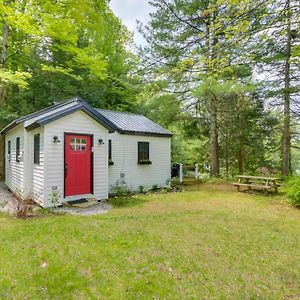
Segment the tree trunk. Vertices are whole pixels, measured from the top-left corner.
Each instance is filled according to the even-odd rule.
[[[0,137],[0,181],[3,181],[5,178],[5,138],[2,134]]]
[[[219,163],[219,150],[218,137],[217,114],[217,97],[211,92],[209,103],[210,131],[210,140],[211,144],[210,147],[211,157],[211,161],[210,176],[218,176],[220,172]],[[216,13],[213,13],[210,22],[206,25],[207,33],[206,31],[207,36],[206,40],[207,52],[207,60],[212,61],[216,58],[216,54],[215,47],[218,42],[218,39],[214,31],[214,24],[216,17]],[[213,72],[215,71],[209,67],[207,68],[208,74],[212,71]]]
[[[0,60],[1,68],[4,68],[6,63],[7,58],[8,46],[8,39],[9,29],[8,25],[5,24],[3,28],[2,45],[1,57]],[[0,105],[4,103],[5,103],[6,97],[6,87],[4,83],[2,82],[0,82]]]
[[[287,0],[286,5],[286,9],[287,13],[286,16],[287,20],[286,33],[286,56],[284,70],[284,121],[283,128],[282,149],[282,175],[285,176],[289,175],[291,168],[291,145],[290,122],[290,70],[291,48],[291,19],[290,4],[290,0]]]
[[[218,138],[217,117],[217,110],[215,100],[211,97],[210,104],[210,130],[211,150],[211,161],[210,176],[215,176],[219,175],[219,153]]]
[[[8,25],[4,24],[3,28],[2,41],[2,47],[0,61],[0,68],[5,68],[6,63],[7,61],[8,45],[9,29]],[[5,153],[4,146],[5,148],[4,136],[0,136],[0,181],[4,180],[5,174]],[[6,88],[5,83],[4,83],[0,81],[0,106],[5,103],[6,99]],[[0,124],[1,128],[4,124]]]
[[[225,137],[225,162],[226,176],[228,179],[229,175],[229,159],[228,144],[228,132],[227,130]]]
[[[237,156],[238,166],[239,174],[244,174],[245,168],[245,160],[244,149],[243,144],[241,144],[238,151],[238,158]]]

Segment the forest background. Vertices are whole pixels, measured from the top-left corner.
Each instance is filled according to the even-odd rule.
[[[138,22],[138,26],[146,41],[146,45],[137,49],[133,45],[132,35],[110,8],[106,0],[43,0],[0,0],[0,127],[3,127],[16,118],[74,96],[79,96],[95,107],[139,113],[147,116],[173,132],[172,145],[172,161],[190,165],[197,162],[202,166],[209,165],[210,176],[231,176],[244,173],[268,173],[286,176],[300,169],[299,119],[300,23],[300,1],[288,0],[150,0],[153,11],[149,24]],[[2,158],[1,168],[2,172],[4,163]],[[2,155],[3,159],[3,141],[2,137]]]

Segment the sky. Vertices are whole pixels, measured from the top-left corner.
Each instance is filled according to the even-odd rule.
[[[141,34],[138,33],[136,20],[142,21],[145,25],[150,19],[149,13],[150,13],[152,9],[150,5],[148,4],[148,0],[111,0],[110,6],[114,13],[121,19],[123,23],[130,31],[134,33],[134,41],[138,46],[145,45],[145,41]]]

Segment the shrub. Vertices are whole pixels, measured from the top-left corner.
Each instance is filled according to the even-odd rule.
[[[21,199],[23,198],[19,196],[17,196],[12,199],[12,206],[13,214],[18,218],[22,218],[24,219],[28,217],[28,213],[30,212],[32,208],[31,207],[32,202],[30,198]]]
[[[158,185],[156,184],[155,183],[152,187],[152,191],[155,192],[157,192],[159,189]]]
[[[131,192],[124,181],[122,182],[117,181],[115,185],[113,186],[112,187],[112,194],[116,197],[120,198],[128,196]]]
[[[293,205],[300,208],[300,177],[298,176],[292,176],[294,177],[290,177],[286,182],[283,190],[287,197],[289,197],[292,205]]]
[[[25,198],[24,195],[24,191],[18,189],[14,191],[14,197],[12,197],[11,202],[12,215],[13,215],[18,218],[22,218],[24,219],[28,217],[31,212],[32,214],[33,208],[35,204],[33,200],[34,199],[34,195],[31,191]]]
[[[173,177],[175,178],[172,178],[170,183],[172,187],[175,187],[178,186],[183,184],[181,183],[179,178],[177,177]]]
[[[60,196],[58,190],[53,190],[50,195],[50,200],[52,204],[52,205],[54,208],[58,207],[59,203]]]
[[[143,194],[147,193],[147,191],[143,185],[139,186],[139,191],[142,195]]]

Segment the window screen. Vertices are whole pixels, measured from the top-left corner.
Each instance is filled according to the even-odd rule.
[[[16,162],[20,162],[20,137],[17,137],[16,140]]]
[[[35,136],[34,134],[34,164],[40,164],[40,134],[36,134]]]
[[[149,142],[138,142],[138,161],[147,160],[149,160]]]

